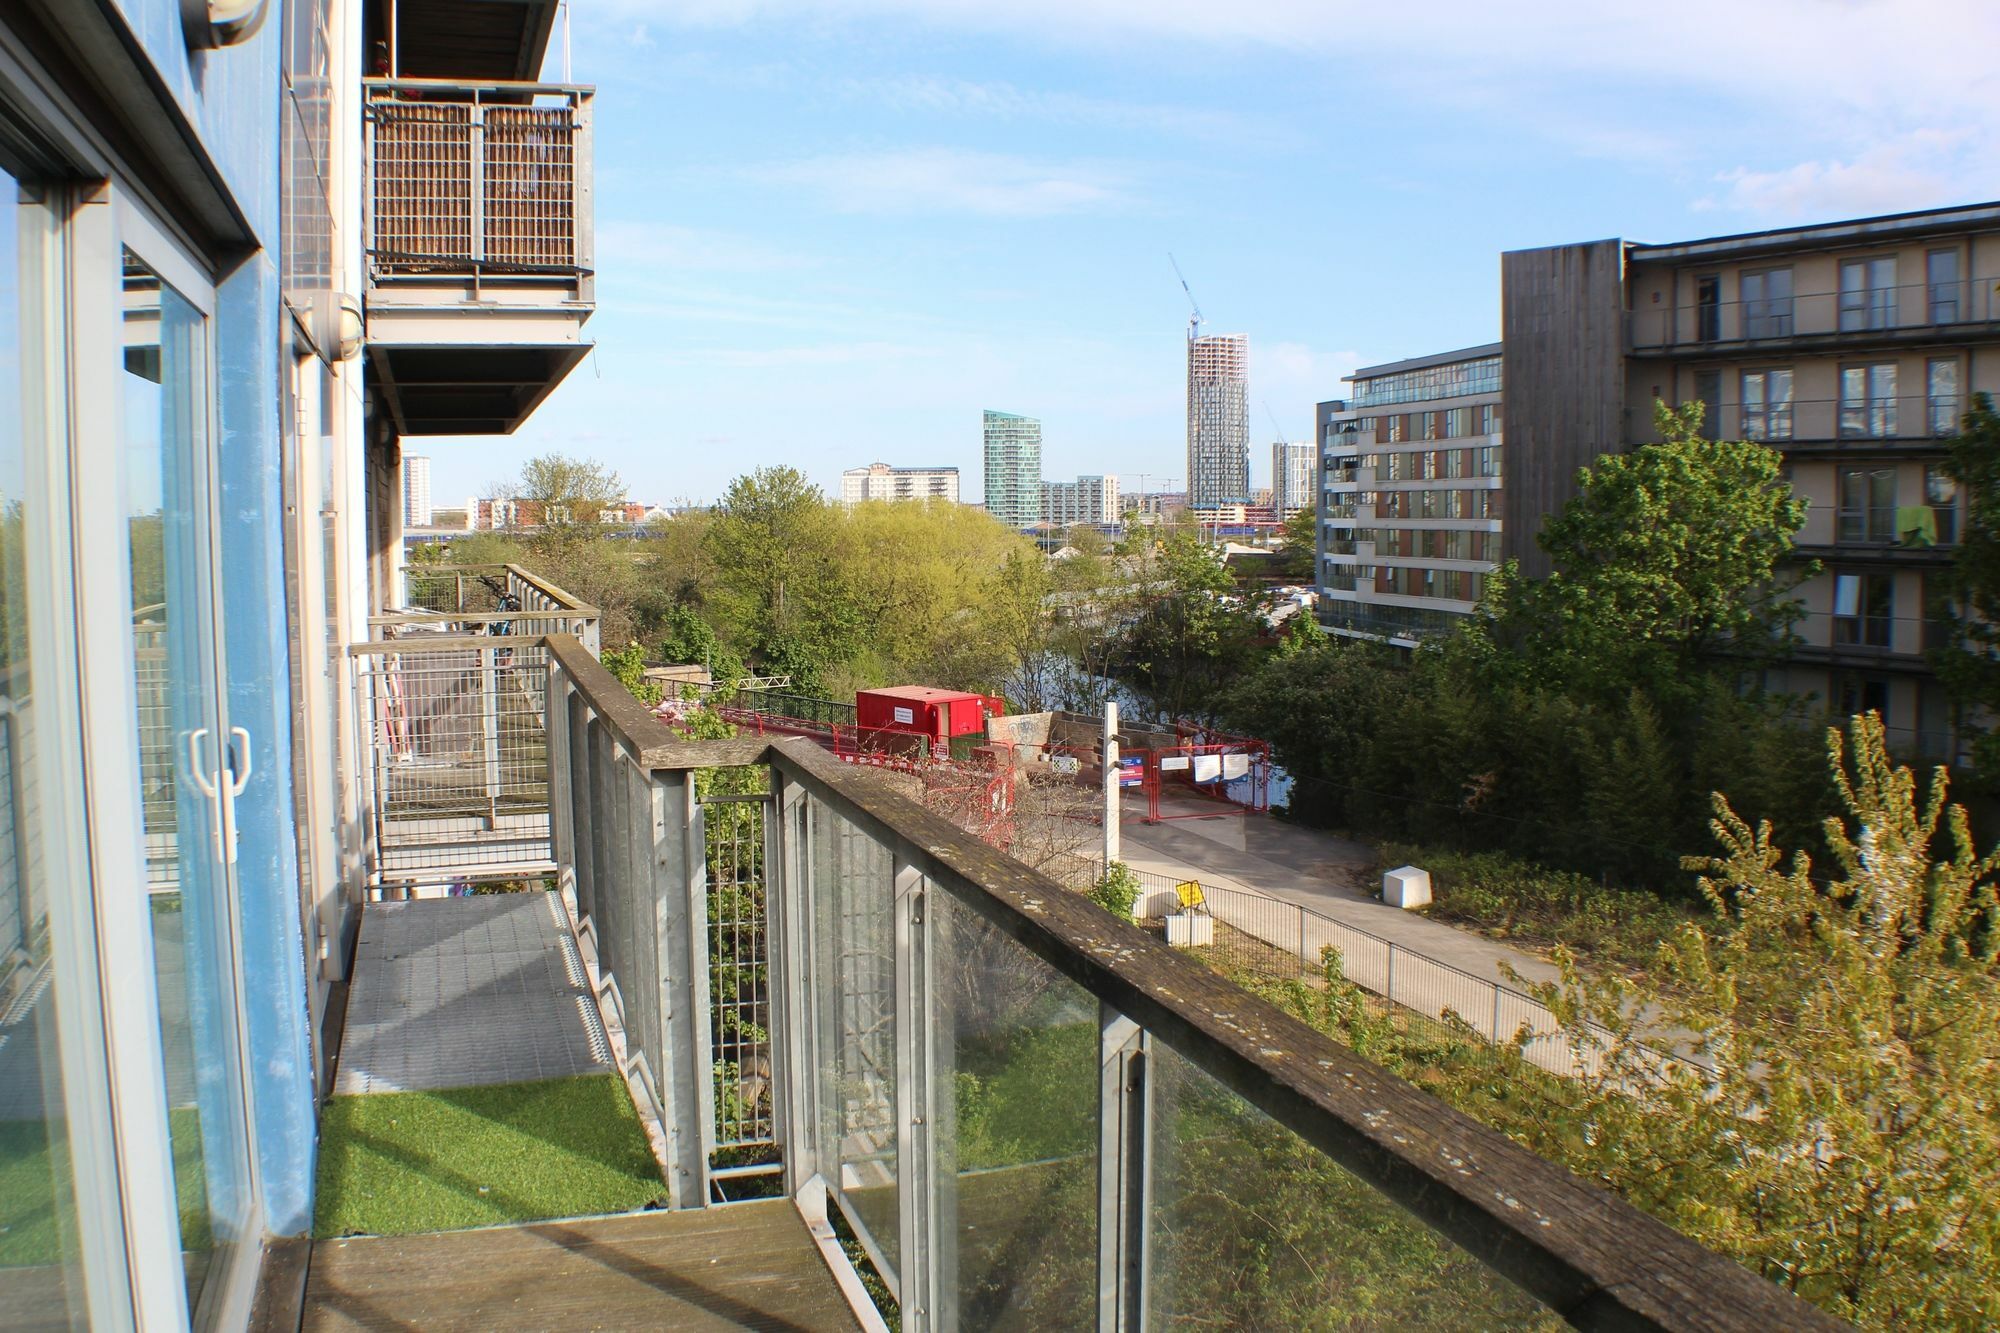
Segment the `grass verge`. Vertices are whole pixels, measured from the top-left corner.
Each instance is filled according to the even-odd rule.
[[[359,1234],[405,1234],[637,1210],[662,1198],[666,1192],[624,1083],[616,1075],[602,1075],[448,1090],[337,1097],[328,1102],[322,1115],[315,1234],[322,1238]]]

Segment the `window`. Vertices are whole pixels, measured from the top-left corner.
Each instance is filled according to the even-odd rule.
[[[1497,404],[1485,404],[1478,407],[1478,433],[1490,435],[1498,431],[1500,427],[1500,410]]]
[[[1792,372],[1789,368],[1746,372],[1742,376],[1743,437],[1750,440],[1789,440],[1792,436]]]
[[[1878,330],[1894,327],[1896,323],[1895,256],[1877,258],[1845,261],[1841,264],[1839,306],[1839,330],[1844,331]]]
[[[1407,419],[1401,414],[1392,414],[1382,419],[1387,423],[1386,439],[1390,442],[1400,442],[1406,438],[1405,424]]]
[[[1888,649],[1892,642],[1893,604],[1893,577],[1887,573],[1843,573],[1836,575],[1833,620],[1835,645]]]
[[[1925,464],[1924,488],[1926,505],[1932,510],[1935,542],[1940,545],[1953,545],[1957,542],[1958,511],[1956,482],[1942,462]]]
[[[1435,412],[1425,412],[1418,414],[1419,428],[1421,432],[1421,438],[1425,440],[1434,440],[1438,438],[1438,422],[1439,414]]]
[[[1793,286],[1791,269],[1783,268],[1743,274],[1741,281],[1743,316],[1743,337],[1752,339],[1790,337],[1793,330]]]
[[[1960,322],[1962,309],[1958,251],[1954,250],[1933,250],[1926,255],[1926,278],[1928,323],[1947,324]]]
[[[1885,727],[1889,724],[1889,707],[1890,689],[1889,682],[1883,679],[1851,676],[1840,676],[1835,684],[1833,700],[1837,717],[1845,718],[1872,711],[1879,715]]]
[[[1959,428],[1959,367],[1955,358],[1933,358],[1927,362],[1926,373],[1927,413],[1931,435],[1938,437],[1957,435]]]
[[[1837,540],[1842,543],[1887,543],[1896,538],[1896,495],[1895,472],[1892,467],[1842,468],[1838,474]]]
[[[1703,404],[1703,423],[1701,431],[1702,436],[1712,440],[1720,438],[1720,425],[1722,409],[1721,394],[1721,371],[1698,371],[1694,378],[1694,398]]]
[[[1500,475],[1499,446],[1480,446],[1475,452],[1475,475],[1482,477],[1496,477]]]
[[[1844,438],[1882,438],[1896,435],[1896,393],[1897,365],[1893,361],[1843,367],[1840,372],[1841,394],[1839,433]]]
[[[1472,433],[1473,409],[1466,407],[1447,409],[1445,414],[1446,424],[1445,434],[1447,438],[1461,438]]]
[[[1720,278],[1716,275],[1702,275],[1696,279],[1696,336],[1698,341],[1711,342],[1718,339],[1720,328]]]

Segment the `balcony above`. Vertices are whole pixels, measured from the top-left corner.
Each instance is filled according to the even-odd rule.
[[[1734,301],[1684,301],[1632,309],[1627,315],[1628,352],[1635,357],[1686,359],[1726,359],[1802,352],[1931,345],[2000,339],[2000,278],[1990,277],[1820,292],[1788,293]]]
[[[594,310],[590,88],[555,84],[406,80],[369,80],[366,117],[368,206],[365,222],[367,346],[376,391],[399,435],[512,433],[590,350],[581,329]]]

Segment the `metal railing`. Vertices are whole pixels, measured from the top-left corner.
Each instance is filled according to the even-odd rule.
[[[369,619],[370,638],[383,639],[428,635],[455,636],[475,634],[530,636],[565,634],[576,635],[593,654],[600,650],[599,612],[594,608],[517,564],[471,565],[415,564],[404,569],[406,608]]]
[[[516,82],[480,83],[405,79],[364,81],[369,192],[365,242],[372,276],[377,281],[402,277],[457,276],[554,279],[577,285],[593,270],[591,89],[586,86]]]
[[[1479,976],[1368,931],[1291,902],[1189,876],[1201,882],[1207,913],[1225,927],[1205,950],[1215,961],[1280,979],[1320,979],[1329,949],[1338,956],[1342,977],[1420,1018],[1473,1034],[1496,1046],[1520,1041],[1521,1058],[1542,1069],[1564,1076],[1599,1076],[1616,1038],[1600,1028],[1580,1039],[1566,1031],[1544,1003],[1501,980]],[[1151,904],[1175,904],[1175,878],[1154,872],[1134,871]],[[1659,1063],[1676,1058],[1657,1052]]]
[[[1740,344],[1779,343],[1802,338],[1858,341],[1915,339],[2000,319],[2000,278],[1988,277],[1847,290],[1781,294],[1754,299],[1652,306],[1627,313],[1628,345],[1634,351],[1672,348],[1684,352]]]
[[[767,813],[762,839],[769,1092],[784,1188],[839,1271],[832,1213],[839,1212],[898,1302],[903,1328],[1222,1326],[1295,1328],[1321,1321],[1366,1281],[1373,1322],[1488,1327],[1563,1318],[1582,1326],[1725,1330],[1836,1326],[1808,1305],[1433,1099],[977,839],[803,738],[680,741],[570,638],[549,640],[548,728],[554,858],[623,1067],[661,1136],[673,1206],[702,1207],[714,1197],[718,1058],[712,821],[739,803],[702,797],[704,773],[763,765],[769,794],[741,792]],[[1313,1215],[1274,1222],[1244,1200],[1286,1198]]]
[[[537,878],[551,874],[546,732],[547,649],[541,636],[464,636],[381,641],[351,647],[358,714],[370,739],[371,887],[388,891],[441,882]]]
[[[1946,440],[1958,432],[1966,401],[1958,393],[1933,397],[1922,392],[1893,394],[1872,398],[1792,398],[1788,395],[1765,402],[1743,403],[1740,377],[1733,376],[1721,389],[1724,402],[1708,406],[1703,432],[1713,438],[1760,441],[1786,452],[1803,445],[1831,451],[1863,452],[1871,450],[1944,454]],[[1654,442],[1658,437],[1649,418],[1642,424],[1634,421],[1636,443]]]

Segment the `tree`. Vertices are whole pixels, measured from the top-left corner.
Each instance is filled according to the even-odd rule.
[[[703,540],[714,573],[707,600],[734,644],[759,656],[769,669],[790,674],[801,689],[822,689],[827,670],[850,659],[860,640],[860,616],[836,575],[834,560],[835,517],[823,493],[794,468],[780,466],[759,469],[730,483]]]
[[[527,460],[513,490],[513,497],[539,526],[540,538],[558,540],[597,535],[602,513],[623,501],[626,487],[616,474],[595,459],[575,459],[556,451]]]
[[[1949,442],[1949,471],[1966,493],[1965,522],[1947,586],[1949,595],[1933,611],[1944,628],[1945,643],[1930,654],[1933,666],[1962,715],[1989,718],[2000,716],[2000,419],[1988,394],[1976,393],[1958,435]],[[1974,760],[1984,787],[2000,782],[2000,737],[1990,725],[1983,727],[1973,741]]]
[[[1814,567],[1785,566],[1807,508],[1783,481],[1779,454],[1755,442],[1707,440],[1701,436],[1702,403],[1678,409],[1655,403],[1661,442],[1605,458],[1578,474],[1579,493],[1546,523],[1538,539],[1556,567],[1546,580],[1522,580],[1505,571],[1492,625],[1522,661],[1554,681],[1619,696],[1637,683],[1662,702],[1722,660],[1764,659],[1781,647],[1799,610],[1790,593]]]
[[[1651,979],[1587,978],[1565,957],[1563,984],[1537,988],[1579,1047],[1609,1048],[1603,1069],[1567,1086],[1572,1106],[1536,1117],[1535,1143],[1688,1233],[1837,1313],[1877,1328],[1991,1327],[2000,1321],[2000,1290],[1989,1279],[2000,1258],[2000,1127],[1993,1114],[2000,1101],[2000,909],[1993,882],[2000,854],[1976,855],[1965,810],[1947,802],[1947,773],[1939,768],[1924,793],[1911,771],[1890,761],[1880,718],[1871,713],[1828,735],[1827,758],[1847,817],[1826,822],[1830,865],[1781,851],[1767,822],[1753,828],[1718,794],[1712,828],[1722,854],[1688,860],[1715,915],[1664,944]],[[1680,1057],[1664,1063],[1648,1042],[1669,1044]]]
[[[1145,607],[1127,638],[1126,655],[1132,670],[1151,693],[1163,716],[1212,719],[1220,709],[1222,692],[1249,663],[1250,647],[1260,627],[1241,597],[1234,593],[1234,582],[1217,550],[1205,543],[1191,526],[1170,528],[1159,546],[1157,575],[1165,589]]]
[[[1296,583],[1314,583],[1317,542],[1317,515],[1315,509],[1303,508],[1286,515],[1280,529],[1282,544],[1273,572],[1280,578]]]

